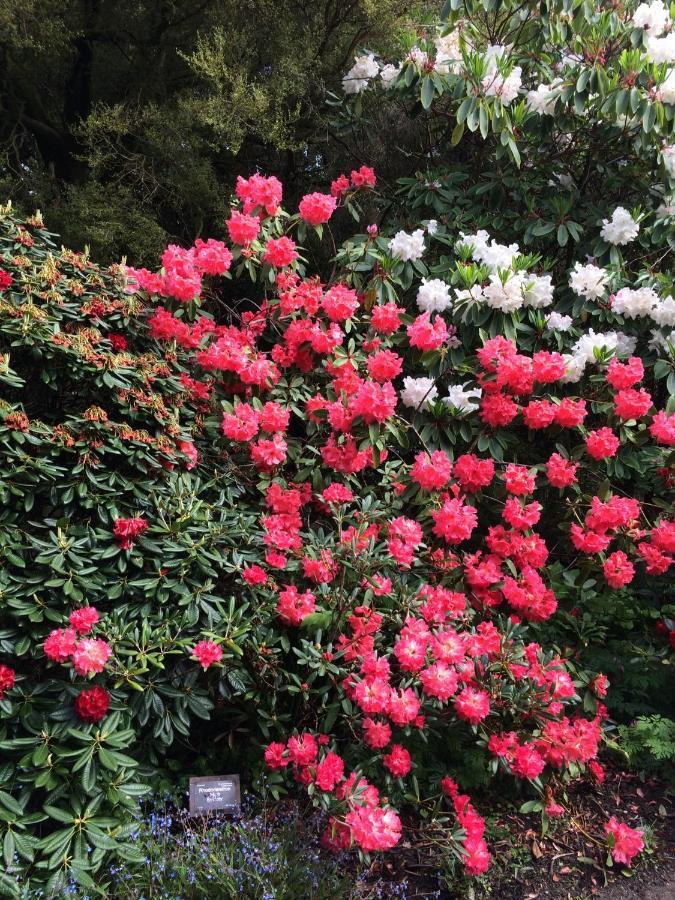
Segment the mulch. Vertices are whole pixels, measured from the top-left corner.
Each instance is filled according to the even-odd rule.
[[[371,896],[447,900],[585,900],[596,897],[606,900],[675,900],[675,805],[673,795],[664,784],[654,779],[641,780],[637,775],[609,768],[604,784],[592,786],[582,780],[568,788],[568,815],[552,821],[548,833],[542,837],[539,814],[521,815],[510,807],[499,810],[490,823],[495,836],[489,841],[493,862],[488,874],[480,879],[460,879],[448,886],[441,886],[433,869],[433,859],[425,859],[414,838],[406,843],[407,847],[382,857],[373,867],[368,880],[376,889]],[[612,814],[632,827],[647,828],[647,847],[630,869],[620,865],[608,865],[603,826]]]

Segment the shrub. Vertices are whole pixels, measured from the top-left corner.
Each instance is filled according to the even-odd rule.
[[[389,236],[372,223],[337,249],[330,277],[315,276],[307,251],[338,217],[376,199],[376,173],[364,166],[302,199],[296,214],[283,210],[281,182],[258,174],[239,180],[227,227],[231,245],[199,238],[191,248],[167,247],[159,273],[117,266],[103,271],[84,256],[57,248],[37,215],[25,220],[3,209],[2,274],[3,469],[0,745],[5,755],[0,780],[5,862],[28,884],[56,892],[72,878],[87,890],[111,853],[140,858],[129,839],[137,798],[161,780],[222,764],[221,747],[235,748],[254,776],[264,757],[275,793],[285,791],[289,773],[330,818],[324,845],[371,852],[396,846],[405,814],[434,818],[446,827],[468,874],[482,874],[490,863],[482,816],[462,788],[506,775],[553,803],[562,782],[589,772],[597,779],[608,681],[572,643],[563,652],[549,626],[559,606],[573,620],[649,584],[658,598],[675,546],[672,512],[675,359],[670,275],[659,271],[670,239],[663,210],[637,217],[620,205],[611,180],[596,222],[585,219],[582,246],[558,237],[565,249],[554,261],[501,241],[476,225],[418,218]],[[251,278],[259,298],[234,308],[227,305],[231,278]],[[664,608],[661,655],[670,651],[672,618]],[[636,168],[643,167],[650,146],[636,148]]]

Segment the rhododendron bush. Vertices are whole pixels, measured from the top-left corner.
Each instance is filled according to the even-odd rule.
[[[222,239],[197,238],[191,247],[168,246],[156,271],[116,264],[106,269],[58,245],[40,220],[2,209],[0,427],[3,506],[0,520],[4,565],[0,578],[0,806],[8,886],[17,874],[57,890],[69,874],[87,888],[109,853],[135,854],[127,840],[137,798],[172,772],[180,778],[246,759],[247,772],[265,770],[274,792],[297,784],[326,814],[325,847],[369,853],[396,847],[409,816],[421,816],[445,827],[464,872],[480,876],[490,865],[485,799],[466,792],[473,782],[507,779],[548,817],[565,815],[565,783],[580,777],[603,779],[598,755],[609,721],[607,675],[579,663],[578,647],[555,639],[557,621],[584,619],[591,604],[603,603],[606,617],[634,591],[648,591],[661,624],[654,652],[665,663],[675,639],[665,587],[675,552],[672,499],[675,435],[675,303],[665,261],[669,237],[661,216],[636,217],[608,195],[582,250],[549,259],[486,229],[419,217],[403,227],[368,221],[336,250],[329,272],[319,271],[311,255],[333,225],[378,204],[378,175],[364,164],[285,207],[282,183],[259,173],[238,179]],[[643,844],[641,835],[613,818],[606,829],[615,860],[627,865]],[[231,304],[232,280],[242,278],[256,298]],[[494,76],[510,77],[496,57]]]

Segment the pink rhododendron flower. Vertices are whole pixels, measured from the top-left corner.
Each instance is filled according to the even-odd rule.
[[[630,866],[632,860],[644,847],[644,833],[639,829],[634,829],[619,821],[612,815],[605,827],[611,854],[615,862]]]
[[[389,809],[360,807],[347,814],[345,818],[346,823],[349,827],[352,838],[359,847],[366,851],[374,851],[390,849],[397,844],[401,836],[401,822],[394,810]]]
[[[336,208],[337,202],[337,198],[329,194],[315,193],[306,194],[299,203],[299,212],[302,219],[311,226],[317,226],[328,222]]]
[[[112,654],[111,646],[103,639],[82,638],[77,644],[72,654],[73,667],[78,675],[88,676],[101,673]]]
[[[196,659],[204,670],[221,661],[223,654],[223,650],[218,644],[211,640],[201,640],[196,644],[192,650],[192,657]]]
[[[45,641],[43,647],[45,654],[50,660],[61,663],[68,661],[76,649],[77,643],[77,633],[75,629],[71,628],[53,630]]]
[[[70,614],[69,619],[70,625],[74,628],[78,635],[83,635],[89,633],[94,626],[98,622],[100,617],[98,611],[95,607],[84,607],[75,610]]]

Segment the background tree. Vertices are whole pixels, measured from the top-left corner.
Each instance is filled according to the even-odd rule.
[[[302,193],[324,165],[326,134],[321,125],[325,88],[338,84],[356,49],[369,43],[384,48],[415,5],[407,0],[279,0],[26,0],[0,0],[0,101],[2,110],[0,194],[42,210],[71,246],[89,246],[105,256],[126,254],[135,262],[153,262],[168,239],[191,240],[200,232],[221,233],[228,194],[237,174],[248,173],[257,166],[283,177],[289,193]]]

